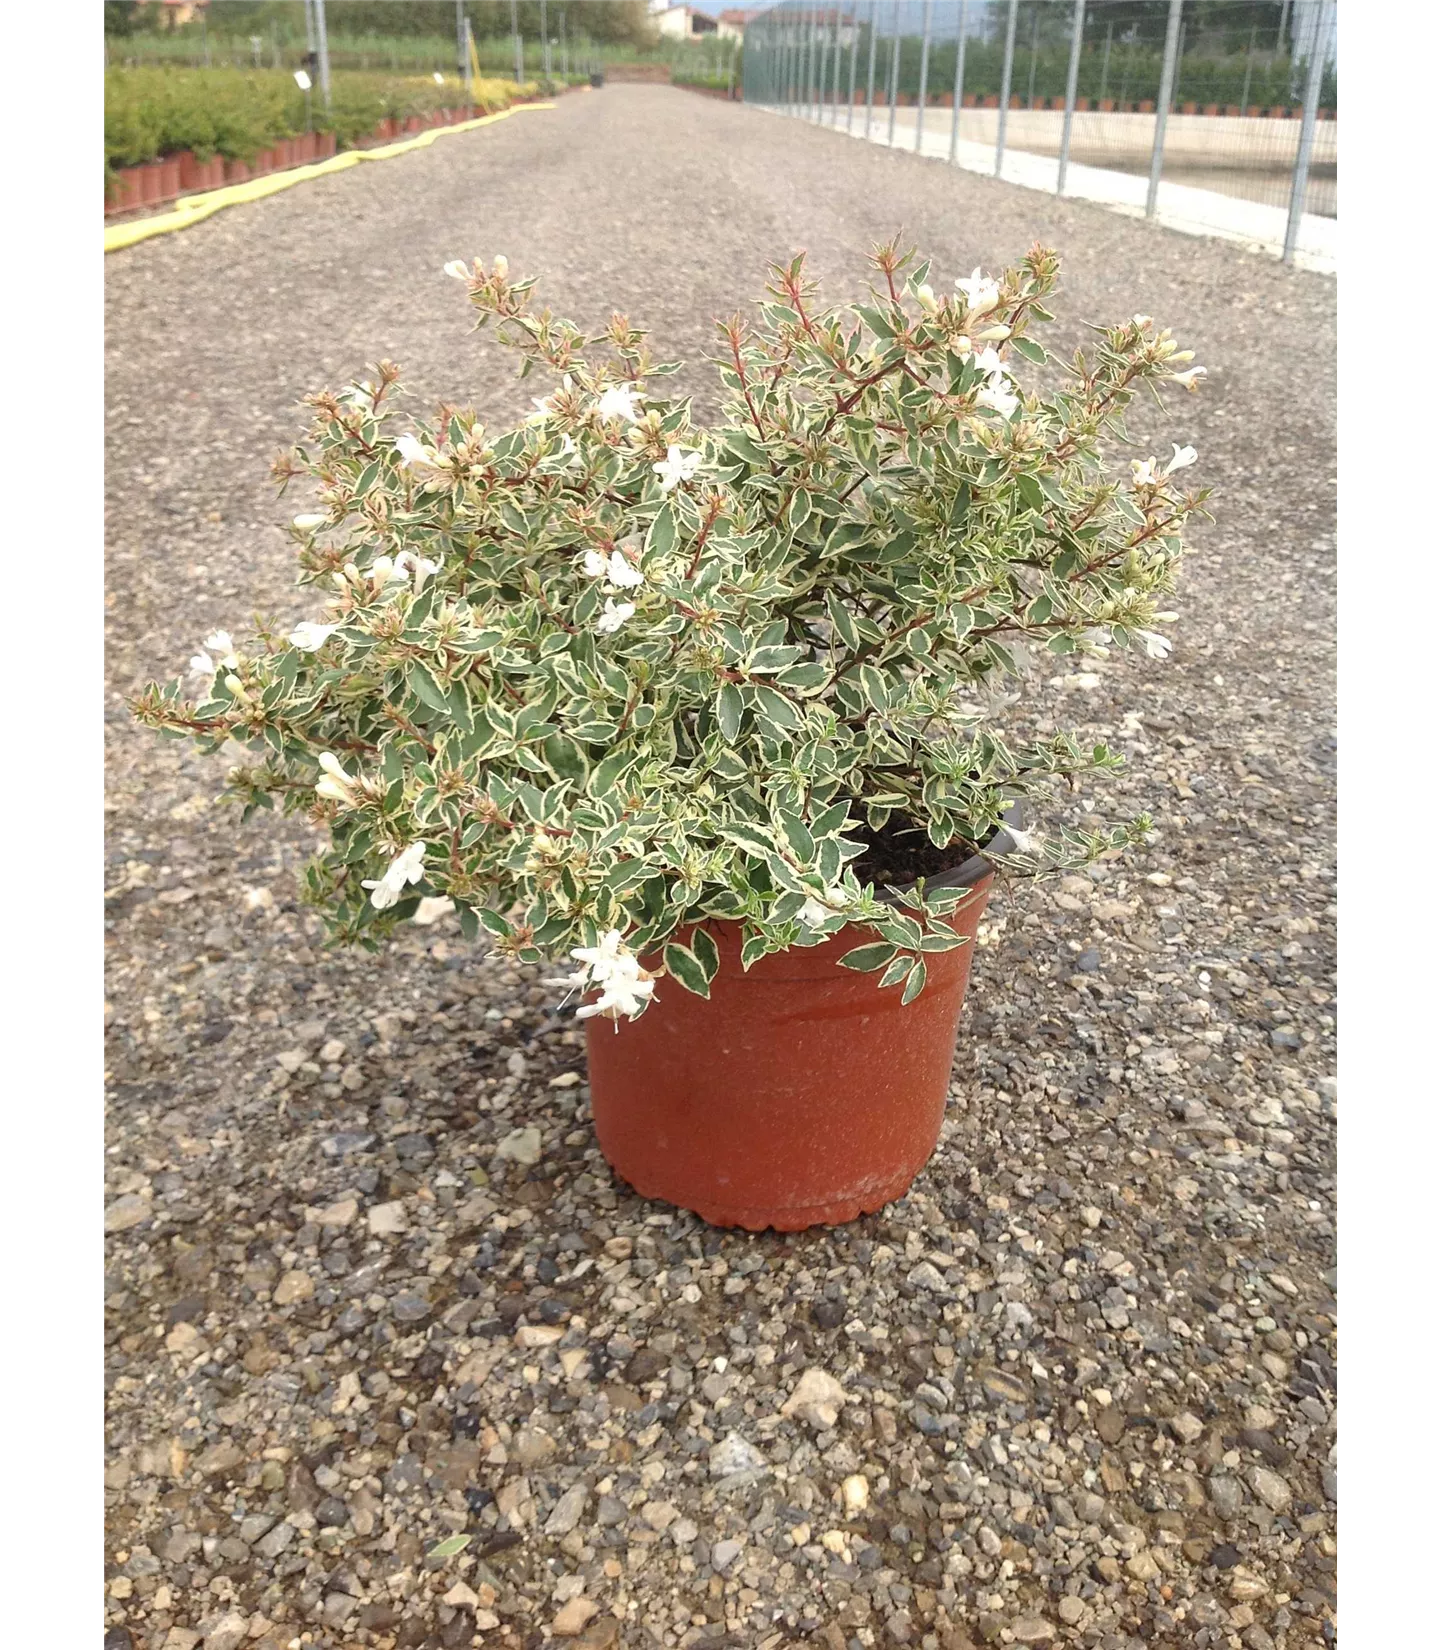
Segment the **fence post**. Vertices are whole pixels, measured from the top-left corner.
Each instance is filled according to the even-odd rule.
[[[812,7],[809,35],[810,47],[806,102],[807,108],[807,118],[818,123],[823,70],[820,60],[823,49],[819,11]]]
[[[315,0],[321,88],[322,97],[327,113],[331,106],[331,76],[324,0]]]
[[[540,21],[542,40],[542,71],[545,84],[545,92],[548,97],[551,90],[551,49],[546,6],[548,0],[540,0]]]
[[[1075,0],[1070,53],[1068,67],[1061,143],[1057,177],[1056,195],[1063,195],[1067,176],[1072,126],[1077,93],[1079,65],[1083,40],[1085,0]]]
[[[846,127],[847,133],[853,133],[855,97],[856,87],[859,30],[858,17],[858,7],[853,7],[849,18],[850,40],[847,116]]]
[[[1316,22],[1307,69],[1302,122],[1293,177],[1282,259],[1285,264],[1293,264],[1305,201],[1320,91],[1326,58],[1325,33],[1329,7],[1325,0],[1316,0]]]
[[[949,163],[953,165],[957,162],[959,124],[963,93],[964,70],[968,0],[960,0],[957,24],[957,49],[953,91]]]
[[[922,19],[922,36],[919,84],[916,113],[915,152],[923,155],[923,136],[926,101],[928,93],[928,75],[932,20],[932,0],[924,0]]]
[[[898,92],[898,76],[900,37],[901,0],[895,0],[894,9],[892,42],[890,62],[889,113],[887,136],[887,146],[894,146]]]
[[[518,23],[517,0],[511,0],[511,13],[512,31],[515,59],[515,80],[518,85],[523,82],[523,42],[519,29]]]
[[[1005,142],[1006,126],[1011,87],[1018,9],[1018,0],[1009,0],[1007,24],[1002,71],[1002,83],[999,101],[994,177],[1001,177]]]
[[[877,37],[876,27],[880,0],[870,0],[868,61],[864,137],[868,142],[871,136],[874,102]]]
[[[470,86],[469,66],[465,46],[465,25],[464,0],[456,0],[456,45],[458,70],[465,87],[468,101]]]
[[[1162,64],[1161,81],[1157,101],[1150,173],[1145,212],[1147,218],[1153,217],[1156,209],[1163,162],[1165,130],[1173,89],[1183,6],[1183,0],[1170,0]]]

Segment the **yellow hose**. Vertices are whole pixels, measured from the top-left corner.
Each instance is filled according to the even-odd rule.
[[[505,110],[454,125],[432,128],[412,138],[362,150],[348,150],[334,157],[180,199],[171,211],[163,215],[116,224],[105,228],[105,253],[120,250],[151,237],[189,227],[227,207],[260,199],[316,177],[342,171],[362,162],[391,158],[430,145],[441,136],[474,130],[526,110],[553,110],[553,101],[513,105]]]

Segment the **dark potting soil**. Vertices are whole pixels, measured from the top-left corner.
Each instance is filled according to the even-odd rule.
[[[967,842],[957,841],[944,848],[935,848],[925,831],[903,821],[890,821],[878,832],[866,827],[849,834],[851,839],[867,843],[867,852],[851,863],[860,884],[873,883],[878,888],[885,886],[904,887],[921,877],[932,878],[962,865],[977,850]]]

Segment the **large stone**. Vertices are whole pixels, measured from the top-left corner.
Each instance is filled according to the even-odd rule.
[[[573,1636],[580,1634],[599,1610],[599,1605],[582,1594],[567,1601],[553,1618],[552,1629],[558,1636]]]
[[[576,1528],[584,1512],[588,1499],[588,1488],[582,1483],[573,1486],[557,1501],[544,1526],[544,1533],[549,1536],[565,1536]]]
[[[523,1166],[535,1166],[542,1156],[543,1146],[541,1131],[535,1127],[524,1127],[512,1131],[503,1138],[496,1147],[495,1156],[500,1159],[512,1161]]]
[[[797,1417],[818,1429],[833,1429],[837,1424],[839,1413],[848,1396],[840,1382],[826,1371],[813,1367],[804,1372],[791,1395],[782,1406],[781,1415]]]
[[[712,1478],[724,1481],[751,1481],[769,1470],[766,1460],[755,1447],[737,1433],[733,1431],[711,1448],[709,1455],[709,1468]]]

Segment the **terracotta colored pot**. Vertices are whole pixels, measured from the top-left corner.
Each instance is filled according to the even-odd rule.
[[[962,96],[962,108],[971,108],[976,106],[976,95],[972,93],[964,93]]]
[[[1116,108],[1116,101],[1111,98],[1099,99],[1098,107],[1101,112],[1114,112]]]
[[[1207,116],[1218,116],[1220,113],[1220,105],[1213,103],[1203,106],[1203,114]]]
[[[722,959],[708,1001],[663,982],[651,1008],[636,1022],[588,1021],[587,1042],[594,1123],[602,1151],[617,1173],[642,1195],[692,1210],[712,1225],[788,1231],[852,1220],[903,1195],[938,1143],[975,933],[992,885],[988,863],[975,858],[958,875],[972,879],[974,891],[951,919],[968,944],[928,957],[929,982],[913,1003],[901,1008],[899,985],[880,991],[877,976],[840,968],[839,959],[866,937],[853,928],[817,947],[770,955],[742,972],[739,924],[710,923]]]
[[[266,175],[275,169],[276,161],[275,151],[271,149],[260,150],[254,157],[250,165],[251,174],[256,177]]]
[[[1185,102],[1181,108],[1181,113],[1187,115],[1195,115],[1198,111],[1198,105],[1193,102]]]
[[[114,176],[111,195],[107,205],[107,212],[122,212],[136,209],[144,204],[141,175],[142,168],[133,167],[120,170]]]
[[[999,99],[998,94],[987,94],[984,99],[982,106],[986,108],[999,108]]]
[[[189,190],[199,187],[198,180],[204,164],[199,162],[191,150],[183,150],[169,157],[178,163],[180,171],[180,186],[182,190]]]
[[[321,160],[331,158],[337,153],[337,136],[334,130],[317,134],[317,158]]]
[[[1224,109],[1224,114],[1228,117],[1236,117],[1242,114],[1241,106],[1227,105]]]
[[[1155,104],[1153,100],[1146,99],[1140,101],[1138,108],[1140,113],[1150,114],[1155,112]]]
[[[1253,118],[1262,116],[1262,110],[1260,106],[1256,105],[1250,105],[1245,110],[1246,115]]]
[[[250,168],[245,162],[238,160],[225,161],[224,181],[229,184],[248,182],[252,175]]]
[[[316,148],[316,138],[314,132],[308,132],[293,140],[293,158],[295,164],[307,164],[315,160]]]
[[[1013,111],[1024,107],[1024,99],[1018,94],[1012,94],[1010,100],[1009,106]]]
[[[408,133],[418,132],[421,128],[421,122],[419,116],[412,115],[405,120],[403,130]]]

